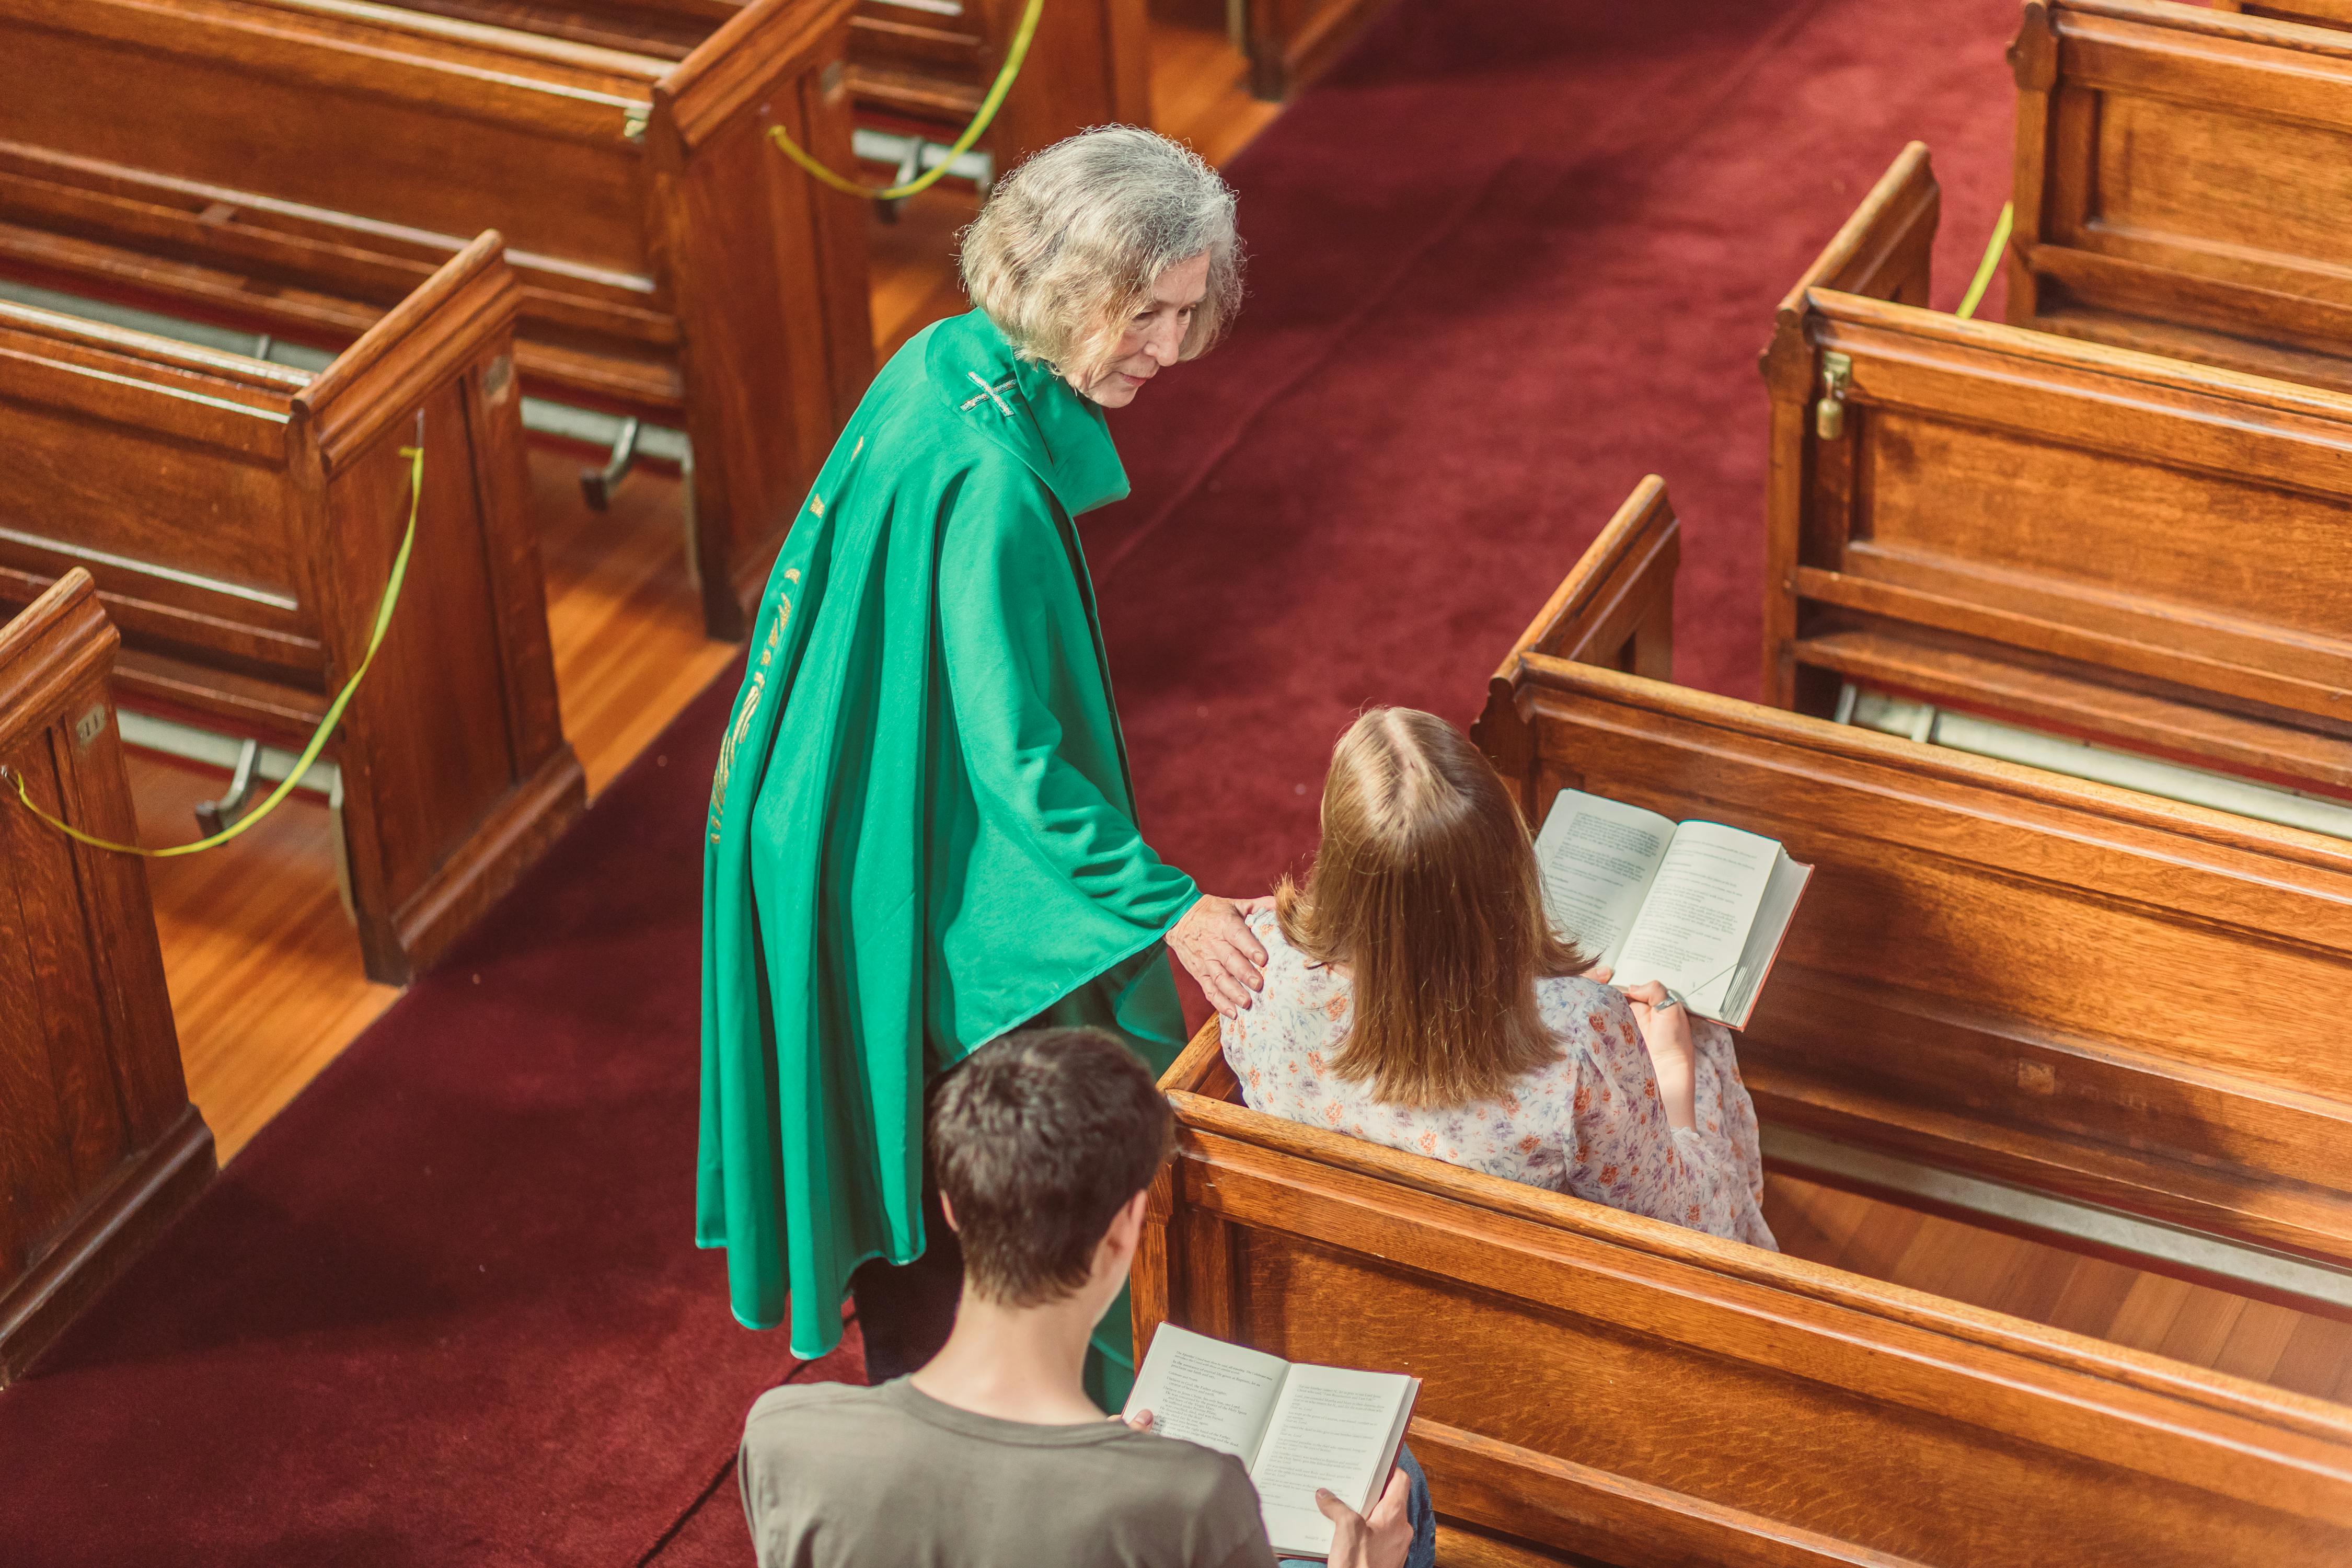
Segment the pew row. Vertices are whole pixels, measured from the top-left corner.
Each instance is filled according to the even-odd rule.
[[[77,566],[88,572],[126,645],[114,677],[123,704],[293,748],[305,742],[364,654],[380,598],[411,511],[407,445],[425,450],[415,551],[394,621],[331,743],[340,778],[341,863],[369,975],[398,984],[432,962],[584,806],[583,773],[562,733],[537,545],[530,521],[512,344],[520,289],[495,232],[481,236],[318,375],[0,302],[0,405],[7,410],[12,459],[0,475],[0,605],[26,604]]]
[[[1026,0],[860,0],[850,16],[844,80],[859,110],[883,126],[948,142],[966,129],[1002,66]],[[1047,0],[1022,70],[982,141],[1003,174],[1034,152],[1090,125],[1150,122],[1148,19],[1142,0]],[[403,8],[530,32],[667,60],[684,60],[745,6],[743,0],[395,0]]]
[[[1163,1320],[1297,1359],[1409,1372],[1425,1380],[1411,1439],[1448,1521],[1488,1542],[1496,1560],[1771,1564],[2259,1563],[2332,1561],[2352,1546],[2352,1410],[1247,1110],[1211,1022],[1162,1079],[1180,1121],[1177,1160],[1153,1186],[1131,1294],[1139,1348]],[[2271,893],[2292,858],[2256,866],[2221,819],[1667,685],[1566,656],[1654,668],[1667,657],[1675,521],[1654,479],[1631,500],[1496,674],[1478,739],[1534,814],[1564,784],[1773,834],[1819,868],[1740,1057],[1760,1110],[1841,1133],[1892,1131],[1906,1147],[2115,1195],[2163,1163],[2061,1127],[2160,1133],[2225,1076],[2158,1063],[2182,1014],[2268,992],[2283,963],[2333,997],[2347,984],[2303,942],[2209,931]],[[1916,1102],[1937,1121],[1915,1138],[1895,1107]],[[2294,912],[2346,923],[2314,898]]]
[[[2010,55],[2018,84],[2014,224],[2007,258],[2010,321],[2108,343],[2352,393],[2352,6],[2340,0],[2293,0],[2215,9],[2157,0],[2031,0]]]
[[[1631,688],[1571,659],[1584,644],[1605,652],[1626,616],[1644,620],[1656,668],[1676,525],[1654,479],[1639,489],[1498,677],[1478,734],[1534,819],[1568,784],[1680,817],[1706,816],[1776,837],[1817,871],[1739,1053],[1759,1108],[1769,1121],[2323,1260],[2352,1261],[2352,1063],[2334,1044],[2332,1019],[2352,1009],[2352,845],[2320,835],[1656,684]],[[2290,997],[2315,1024],[2290,1041],[2256,1019],[2266,997]]]
[[[2351,1410],[1247,1110],[1223,1064],[1213,1022],[1162,1080],[1179,1118],[1177,1159],[1154,1187],[1131,1284],[1139,1350],[1164,1321],[1298,1360],[1410,1373],[1424,1380],[1410,1439],[1445,1523],[1522,1547],[1498,1559],[1777,1568],[1839,1564],[2035,1568],[2053,1562],[2264,1565],[2336,1561],[2352,1543]]]
[[[848,100],[839,79],[849,0],[754,0],[676,61],[399,8],[319,0],[0,0],[0,46],[13,61],[11,91],[0,97],[0,276],[341,350],[486,227],[507,234],[522,293],[516,364],[530,395],[679,428],[691,439],[690,557],[713,636],[742,637],[777,544],[873,369],[862,203],[819,187],[770,142],[777,124],[835,166],[849,166]],[[90,97],[90,81],[137,82],[137,90]]]
[[[1926,148],[1914,144],[1781,304],[1763,367],[1771,399],[1764,654],[1767,701],[1826,716],[1848,683],[2166,762],[2320,796],[2352,796],[2352,396],[1924,309],[1937,199]]]
[[[119,637],[101,609],[89,574],[73,569],[0,629],[0,762],[10,773],[0,786],[0,1387],[19,1376],[70,1319],[201,1191],[215,1168],[212,1135],[187,1095],[142,862],[81,846],[35,819],[16,799],[16,777],[40,809],[83,832],[121,841],[135,837],[135,820],[108,689]]]

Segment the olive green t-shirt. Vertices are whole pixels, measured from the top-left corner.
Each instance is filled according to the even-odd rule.
[[[782,1386],[767,1392],[751,1407],[739,1458],[739,1482],[760,1568],[998,1568],[1011,1564],[1085,1564],[1091,1568],[1268,1568],[1274,1562],[1253,1484],[1237,1459],[1204,1447],[1105,1421],[1076,1426],[1034,1426],[981,1415],[933,1400],[902,1378],[874,1388],[828,1384]]]

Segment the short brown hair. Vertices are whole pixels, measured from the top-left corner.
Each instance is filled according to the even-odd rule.
[[[1428,712],[1378,707],[1363,713],[1336,744],[1322,800],[1322,840],[1303,890],[1286,879],[1276,889],[1277,917],[1286,941],[1311,962],[1349,967],[1353,1016],[1329,1070],[1351,1082],[1369,1079],[1379,1100],[1402,1107],[1443,1107],[1497,1097],[1522,1073],[1558,1058],[1561,1047],[1538,1017],[1536,980],[1579,973],[1587,962],[1551,928],[1542,902],[1538,870],[1524,819],[1493,765],[1458,730]]]
[[[968,1279],[982,1297],[1010,1306],[1028,1308],[1066,1295],[1084,1284],[1115,1213],[1150,1183],[1173,1149],[1173,1114],[1143,1063],[1115,1037],[1097,1028],[1060,1027],[1013,1034],[986,1045],[948,1072],[934,1095],[927,1137],[937,1182],[952,1209]]]

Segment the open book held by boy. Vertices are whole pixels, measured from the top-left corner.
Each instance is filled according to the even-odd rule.
[[[946,1348],[912,1375],[873,1387],[792,1384],[764,1394],[750,1412],[739,1461],[739,1483],[760,1564],[827,1568],[913,1561],[956,1568],[1021,1563],[1084,1563],[1113,1568],[1265,1568],[1277,1559],[1250,1470],[1233,1451],[1154,1432],[1148,1409],[1109,1420],[1087,1400],[1082,1376],[1089,1334],[1122,1289],[1141,1232],[1147,1188],[1172,1150],[1173,1118],[1147,1069],[1123,1045],[1097,1030],[1049,1029],[1009,1036],[978,1050],[941,1079],[927,1134],[929,1163],[964,1254],[963,1294]],[[1330,1472],[1339,1487],[1352,1487],[1359,1469],[1379,1482],[1354,1496],[1377,1498],[1362,1513],[1326,1486],[1311,1497],[1334,1568],[1433,1568],[1435,1521],[1409,1454]],[[1163,1329],[1138,1387],[1186,1341],[1249,1357],[1255,1353]],[[1284,1468],[1285,1500],[1315,1473],[1313,1457],[1293,1444]],[[1286,1542],[1311,1551],[1322,1538],[1290,1508],[1280,1516]],[[1401,1437],[1405,1414],[1397,1407],[1381,1417]],[[1171,1425],[1199,1426],[1196,1405]]]

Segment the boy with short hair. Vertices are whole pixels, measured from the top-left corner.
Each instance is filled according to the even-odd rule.
[[[1047,1029],[1006,1037],[975,1052],[940,1085],[927,1137],[948,1218],[961,1242],[966,1270],[959,1312],[946,1348],[911,1376],[870,1388],[839,1384],[785,1385],[761,1395],[747,1420],[738,1475],[761,1568],[828,1568],[918,1562],[945,1567],[1061,1563],[1121,1568],[1265,1568],[1274,1563],[1252,1482],[1234,1458],[1105,1417],[1084,1394],[1083,1367],[1090,1331],[1123,1286],[1142,1227],[1146,1190],[1172,1150],[1173,1117],[1145,1068],[1120,1042],[1096,1029]],[[1434,1523],[1401,1468],[1367,1520],[1326,1492],[1318,1501],[1336,1524],[1332,1568],[1398,1568],[1432,1560]]]

